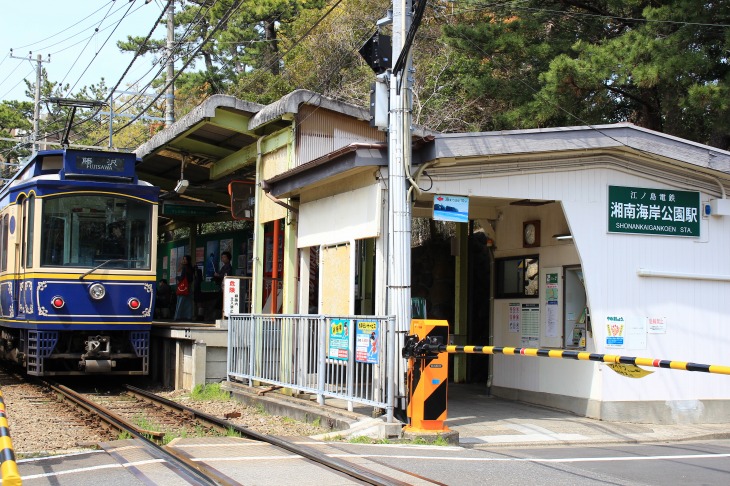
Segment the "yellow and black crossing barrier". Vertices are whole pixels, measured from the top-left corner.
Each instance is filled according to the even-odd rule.
[[[426,433],[445,433],[450,430],[444,425],[447,415],[448,354],[496,354],[605,362],[619,373],[631,377],[639,377],[652,372],[637,368],[642,366],[730,375],[730,366],[715,365],[659,359],[592,353],[572,350],[491,346],[453,345],[444,344],[448,338],[448,325],[447,321],[422,320],[414,319],[411,323],[411,334],[407,336],[402,351],[403,358],[409,359],[408,378],[408,390],[409,394],[407,410],[409,423],[405,428],[405,432]]]
[[[448,345],[441,343],[434,343],[426,339],[421,340],[415,339],[407,340],[406,346],[410,345],[412,351],[403,350],[403,354],[406,358],[411,353],[416,353],[414,357],[440,353],[455,354],[499,354],[508,355],[594,361],[615,364],[625,364],[699,372],[703,372],[730,375],[730,366],[704,364],[688,362],[648,358],[592,353],[570,350],[535,348],[505,347],[493,346]]]
[[[22,481],[18,471],[11,439],[10,437],[5,404],[1,391],[0,393],[0,472],[2,479],[2,486],[18,486],[22,485]]]

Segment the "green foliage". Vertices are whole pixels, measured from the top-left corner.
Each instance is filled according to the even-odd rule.
[[[373,439],[367,436],[354,436],[350,438],[349,443],[358,444],[369,444],[373,443]]]
[[[486,93],[501,109],[484,118],[480,129],[500,129],[623,122],[628,121],[641,126],[724,148],[730,147],[728,100],[730,34],[725,26],[730,20],[730,5],[726,2],[704,2],[693,0],[645,1],[641,0],[622,1],[612,0],[586,3],[535,0],[505,4],[465,14],[460,24],[445,26],[444,33],[450,45],[467,59],[455,72],[471,99]]]
[[[133,437],[130,433],[126,431],[123,431],[118,434],[117,440],[124,440],[133,438]]]
[[[219,383],[210,383],[212,384],[196,385],[191,392],[191,398],[195,400],[210,400],[225,401],[230,400],[230,396],[229,392],[222,390]]]

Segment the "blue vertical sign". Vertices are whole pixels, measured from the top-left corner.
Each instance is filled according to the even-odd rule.
[[[329,343],[328,350],[328,357],[332,359],[344,360],[348,360],[349,338],[349,329],[350,321],[346,319],[332,319],[330,322]]]
[[[356,322],[356,351],[355,356],[357,362],[376,364],[378,361],[380,346],[379,327],[377,321],[368,321],[362,320]]]

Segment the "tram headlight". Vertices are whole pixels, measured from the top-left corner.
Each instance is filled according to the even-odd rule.
[[[89,294],[92,299],[96,300],[100,300],[104,297],[106,293],[106,289],[102,284],[97,282],[93,284],[89,287]]]

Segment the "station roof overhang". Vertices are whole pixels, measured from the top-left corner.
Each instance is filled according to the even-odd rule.
[[[632,169],[651,173],[654,178],[670,180],[686,180],[719,197],[726,197],[726,188],[730,187],[730,152],[639,127],[629,123],[620,124],[472,133],[414,135],[413,160],[414,173],[420,167],[433,174],[442,173],[462,174],[465,179],[484,174],[516,170],[521,171],[549,171],[555,168],[585,166],[592,164],[613,164],[620,170]],[[294,197],[304,189],[335,180],[368,168],[389,166],[387,145],[372,146],[354,144],[266,181],[275,197]],[[540,205],[553,201],[525,201],[518,198],[511,200],[495,198],[479,202],[483,205],[499,206],[507,204]],[[432,194],[425,192],[415,200],[415,207],[424,209],[432,203]]]
[[[706,187],[707,192],[725,196],[726,187],[730,187],[730,152],[640,127],[627,123],[609,125],[568,127],[494,132],[451,134],[442,134],[436,137],[434,142],[424,147],[421,157],[433,173],[461,171],[466,174],[481,171],[485,173],[513,170],[531,171],[563,169],[577,166],[588,167],[592,164],[613,164],[618,168],[650,173],[657,179],[676,180],[681,177]]]
[[[230,198],[227,185],[233,180],[249,180],[255,177],[255,151],[256,141],[261,134],[279,128],[276,123],[253,131],[249,127],[250,119],[263,109],[263,105],[244,101],[225,95],[213,95],[186,115],[154,136],[147,142],[136,149],[136,154],[142,161],[136,166],[139,178],[160,187],[162,204],[169,203],[208,206],[211,210],[208,214],[204,212],[192,213],[186,218],[198,221],[204,220],[230,219]],[[176,185],[183,179],[189,183],[184,191],[175,192]],[[186,216],[182,213],[174,219],[185,220]]]

